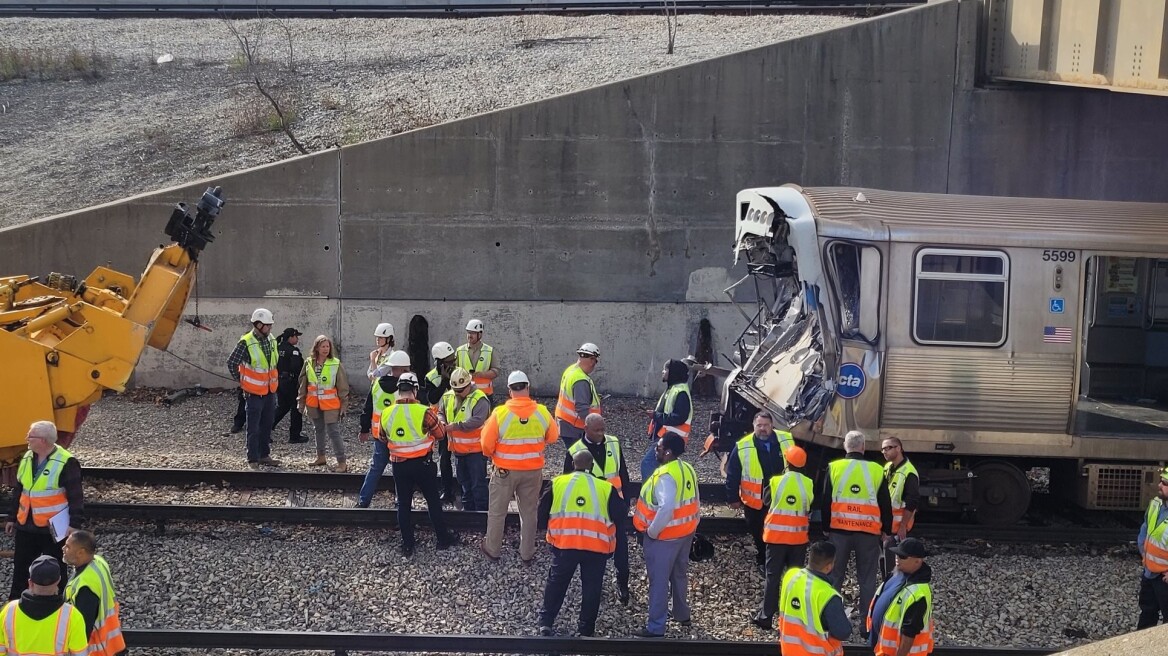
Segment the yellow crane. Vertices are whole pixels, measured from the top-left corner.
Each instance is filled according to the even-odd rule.
[[[60,431],[59,443],[67,447],[86,418],[90,405],[100,398],[104,390],[123,390],[146,345],[165,351],[173,337],[194,284],[199,253],[215,238],[210,229],[224,204],[220,186],[205,190],[192,216],[184,202],[175,205],[164,232],[174,241],[155,250],[139,281],[124,273],[100,266],[84,279],[53,272],[43,281],[26,275],[0,278],[0,348],[6,372],[0,379],[0,463],[7,484],[24,449],[27,426],[37,420],[53,420]]]

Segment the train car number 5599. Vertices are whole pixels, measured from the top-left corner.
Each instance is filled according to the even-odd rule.
[[[1071,250],[1044,249],[1042,256],[1043,261],[1074,262],[1076,258],[1076,252]]]

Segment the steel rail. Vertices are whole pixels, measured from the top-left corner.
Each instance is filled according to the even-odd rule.
[[[235,17],[243,18],[260,16],[282,18],[500,14],[532,12],[632,12],[658,11],[662,5],[660,0],[395,0],[391,2],[374,2],[367,0],[275,0],[259,3],[254,0],[162,0],[146,1],[124,0],[62,0],[37,2],[30,0],[0,0],[0,16],[139,18],[143,17],[196,18]],[[678,11],[696,12],[724,10],[777,11],[887,11],[925,4],[923,0],[675,0]]]
[[[154,522],[161,533],[168,523],[208,521],[215,522],[243,522],[265,524],[294,524],[397,528],[397,510],[376,508],[365,509],[325,507],[148,504],[86,503],[85,512],[88,517],[111,520],[124,519]],[[987,542],[1004,542],[1030,544],[1090,544],[1113,545],[1134,541],[1134,533],[1128,529],[1068,528],[1048,528],[1019,526],[999,527],[953,524],[915,525],[913,535],[934,543],[979,540]],[[705,535],[736,535],[746,533],[746,523],[739,517],[702,516],[698,530]],[[447,526],[458,531],[482,532],[486,530],[486,512],[444,511],[443,515]],[[430,525],[426,511],[413,510],[411,516],[415,525]],[[506,519],[506,526],[519,526],[519,515],[511,512]],[[812,535],[817,537],[821,532],[819,524],[812,522]]]
[[[429,635],[377,633],[257,631],[253,632],[198,630],[124,629],[123,634],[130,648],[185,648],[273,650],[331,650],[338,653],[349,651],[523,654],[562,654],[636,656],[773,656],[778,652],[776,641],[756,642],[717,640],[551,637],[484,635]],[[933,656],[1045,656],[1059,651],[1049,648],[969,647],[936,646],[932,652]],[[848,644],[844,646],[845,656],[870,656],[871,648],[864,645]]]

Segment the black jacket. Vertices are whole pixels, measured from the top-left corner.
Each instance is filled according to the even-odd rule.
[[[91,635],[96,624],[98,613],[100,609],[100,602],[99,598],[92,590],[87,587],[82,587],[77,594],[73,602],[74,607],[81,613],[85,621],[86,627],[86,635]],[[79,577],[88,565],[77,567],[74,578]]]
[[[887,480],[882,478],[877,491],[877,501],[881,515],[881,530],[884,535],[892,534],[892,514],[891,499],[888,487]],[[825,531],[840,531],[846,533],[855,533],[855,531],[829,528],[831,519],[831,501],[833,490],[830,471],[824,477],[824,488],[823,493],[819,498],[819,505],[821,512],[821,521]],[[860,453],[847,453],[844,459],[856,459],[865,460],[864,455]]]
[[[43,595],[35,595],[29,590],[25,590],[22,594],[19,601],[19,607],[22,612],[33,620],[41,620],[51,615],[64,604],[64,598],[61,594]]]
[[[901,634],[908,637],[915,637],[925,629],[924,618],[928,603],[923,599],[919,599],[909,606],[905,611],[901,628]],[[931,584],[931,567],[926,563],[922,563],[920,569],[907,577],[904,585],[919,584]],[[882,583],[874,598],[878,599],[880,595],[884,590],[886,583]],[[878,619],[882,625],[883,618],[874,618],[873,623],[874,628]]]
[[[75,529],[83,527],[84,498],[81,477],[81,467],[76,457],[71,457],[66,461],[60,476],[60,483],[65,491],[69,506],[70,526]],[[19,500],[24,486],[17,479],[13,485],[12,501],[9,516],[12,521],[16,521],[19,505]],[[49,527],[35,526],[31,511],[25,522],[17,524],[17,530],[46,534],[49,534]]]
[[[550,518],[550,514],[553,503],[553,487],[550,483],[545,486],[542,494],[538,510],[538,525],[546,526]],[[607,511],[609,518],[620,527],[620,518],[628,514],[628,507],[614,489],[608,500]]]
[[[769,450],[763,447],[763,441],[756,437],[754,439],[755,450],[758,455],[763,475],[763,484],[764,490],[771,477],[781,475],[785,466],[785,460],[776,434],[772,433],[775,439],[772,441],[768,440],[770,446]],[[726,488],[729,498],[733,500],[739,500],[739,491],[742,475],[742,464],[738,454],[738,448],[736,443],[729,455],[726,465]]]
[[[279,342],[277,350],[279,358],[277,365],[277,369],[282,383],[286,379],[298,380],[300,374],[304,368],[304,359],[299,346],[290,344],[287,340]]]

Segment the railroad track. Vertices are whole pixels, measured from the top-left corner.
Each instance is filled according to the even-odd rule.
[[[389,2],[374,2],[366,0],[275,0],[260,2],[253,0],[0,0],[0,16],[128,18],[133,17],[201,18],[230,17],[244,18],[261,16],[282,18],[411,16],[424,15],[472,15],[535,12],[642,12],[659,10],[663,0],[393,0]],[[677,11],[696,12],[716,10],[784,11],[886,11],[924,4],[924,0],[675,0]]]
[[[314,507],[303,503],[304,490],[339,490],[352,492],[359,489],[365,476],[359,474],[338,474],[319,472],[137,468],[88,468],[84,469],[86,479],[155,486],[162,485],[182,486],[213,485],[241,490],[258,489],[286,489],[290,491],[287,506],[142,504],[90,503],[86,505],[88,515],[108,519],[135,519],[155,522],[163,530],[166,523],[188,521],[235,521],[378,527],[396,527],[396,511],[388,509],[369,509]],[[917,523],[913,535],[932,541],[957,541],[980,540],[991,542],[1116,545],[1134,541],[1136,532],[1129,528],[1090,528],[1075,526],[1036,527],[1032,526],[991,526],[948,523]],[[746,533],[744,522],[738,517],[703,516],[699,530],[706,535],[729,535]],[[446,511],[447,522],[456,530],[474,532],[485,531],[486,515],[480,512]],[[701,484],[700,490],[703,500],[719,502],[728,501],[722,484]],[[413,511],[415,523],[428,525],[428,516],[423,511]],[[382,476],[379,490],[393,490],[392,476]],[[640,483],[632,482],[630,496],[638,496]],[[518,526],[518,514],[508,516],[508,525]],[[813,521],[812,530],[817,532],[821,528]]]
[[[498,636],[490,635],[430,635],[262,631],[251,632],[125,629],[124,633],[128,646],[134,648],[259,649],[287,651],[328,650],[341,655],[348,651],[537,654],[570,654],[626,656],[773,656],[778,652],[775,641],[757,642],[710,640]],[[1051,648],[1001,648],[936,646],[932,656],[1045,656],[1059,651]],[[845,656],[871,656],[871,647],[849,644],[844,647]]]

